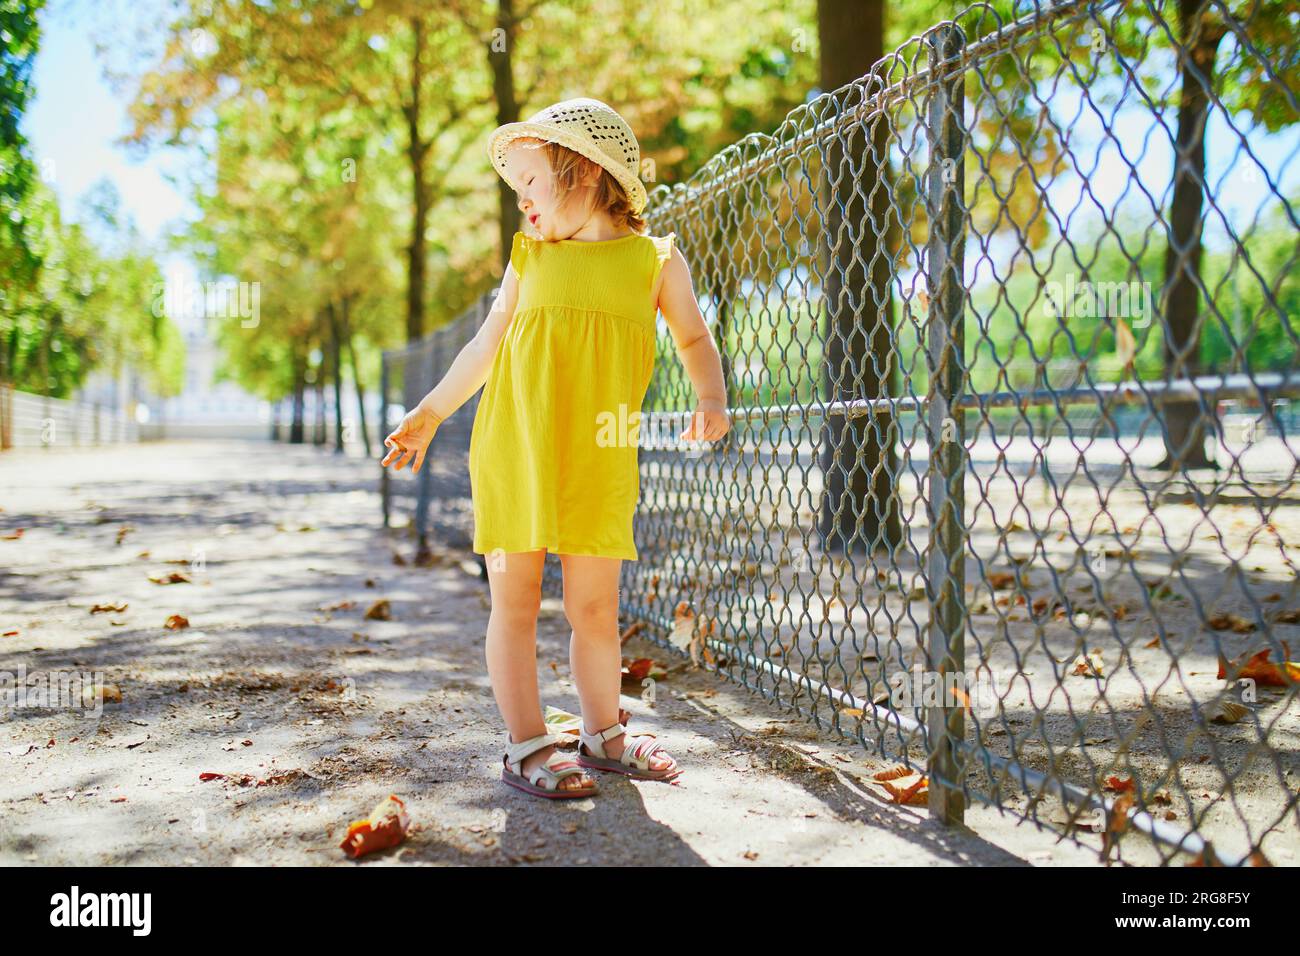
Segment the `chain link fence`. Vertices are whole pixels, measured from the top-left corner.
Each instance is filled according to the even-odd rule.
[[[1010,810],[1125,862],[1231,864],[1294,858],[1300,839],[1295,757],[1300,729],[1290,642],[1300,640],[1297,317],[1299,313],[1297,29],[1284,3],[978,3],[886,56],[868,75],[794,110],[772,135],[751,135],[716,156],[685,183],[654,189],[647,217],[652,235],[675,231],[723,358],[734,430],[708,449],[675,442],[695,399],[661,317],[657,366],[640,425],[641,499],[634,527],[641,560],[624,564],[623,608],[650,637],[909,771],[890,791],[955,824],[972,800]],[[465,460],[477,398],[441,427],[420,480],[404,482],[423,509],[417,528],[437,527],[463,545],[472,531]],[[428,341],[385,357],[385,395],[409,408],[437,379],[486,314],[487,300]],[[386,474],[386,509],[401,480]]]

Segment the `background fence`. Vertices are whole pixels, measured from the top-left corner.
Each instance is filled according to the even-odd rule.
[[[390,523],[394,509],[404,506],[413,515],[412,527],[418,538],[417,561],[422,561],[430,552],[430,533],[453,547],[470,549],[473,536],[473,514],[468,465],[469,442],[481,390],[438,428],[418,475],[413,475],[408,467],[397,473],[382,467],[380,476],[385,526]],[[376,442],[381,459],[387,451],[381,441],[400,421],[406,410],[415,406],[448,369],[462,347],[470,341],[486,319],[496,291],[482,297],[460,317],[402,349],[387,351],[382,355],[380,427]],[[552,590],[557,586],[557,560],[548,555],[543,585]]]
[[[1283,3],[975,5],[886,57],[871,73],[792,112],[773,136],[752,135],[716,156],[686,183],[652,191],[650,233],[675,231],[724,360],[734,430],[708,451],[646,443],[665,421],[679,429],[694,400],[661,318],[658,362],[642,420],[638,562],[624,564],[624,607],[661,644],[689,650],[717,673],[925,775],[924,800],[941,820],[957,822],[971,799],[1006,808],[1130,861],[1259,862],[1258,851],[1291,859],[1300,845],[1294,758],[1300,731],[1289,640],[1300,639],[1295,543],[1300,540],[1297,476],[1297,155],[1296,32]],[[465,546],[472,531],[465,459],[477,398],[442,425],[419,481],[386,474],[386,506],[423,487],[420,525]],[[427,341],[385,357],[385,394],[408,409],[437,379],[484,318],[487,300]]]
[[[34,447],[77,446],[123,441],[137,441],[138,425],[121,411],[78,400],[52,398],[19,391],[7,385],[0,385],[0,450],[15,447]]]

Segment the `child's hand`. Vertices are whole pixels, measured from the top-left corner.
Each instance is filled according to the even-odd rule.
[[[693,440],[714,441],[724,436],[730,429],[730,420],[726,410],[725,402],[718,400],[702,400],[698,402],[690,424],[681,436],[683,440]]]
[[[396,459],[395,471],[399,471],[414,458],[413,473],[418,473],[423,462],[427,448],[441,421],[438,416],[423,406],[418,405],[407,413],[397,427],[383,442],[391,449],[382,460],[380,465],[387,466]]]

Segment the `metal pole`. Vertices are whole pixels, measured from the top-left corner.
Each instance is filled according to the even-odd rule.
[[[926,588],[931,606],[928,633],[928,680],[936,680],[939,691],[938,704],[927,707],[928,753],[928,804],[932,816],[946,826],[962,824],[965,810],[963,745],[965,740],[964,701],[965,550],[964,503],[965,445],[964,411],[954,407],[963,386],[964,344],[963,323],[966,295],[964,279],[964,71],[960,65],[944,64],[961,53],[966,38],[955,24],[943,24],[928,35],[931,74],[940,77],[929,100],[927,121],[930,156],[926,187],[929,240],[927,246],[929,392],[928,399],[929,451],[928,475],[930,531]]]
[[[423,464],[417,477],[418,491],[415,524],[417,543],[417,558],[422,560],[428,557],[428,515],[432,493],[431,469]],[[436,384],[439,372],[438,361],[440,335],[434,333],[422,344],[422,348],[427,354],[426,372],[418,382],[420,388],[416,391],[421,394]]]
[[[387,437],[389,380],[390,372],[388,354],[381,354],[380,410],[379,432],[381,444],[380,449],[381,461],[387,451],[387,446],[382,445],[383,438]],[[380,477],[383,523],[385,528],[390,527],[390,482],[389,469],[381,465]]]

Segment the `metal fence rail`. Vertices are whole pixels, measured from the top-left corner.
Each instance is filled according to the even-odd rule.
[[[121,411],[81,400],[53,398],[19,391],[8,385],[0,385],[0,450],[15,447],[70,447],[138,440],[139,426]]]
[[[1300,642],[1300,494],[1296,438],[1300,297],[1295,40],[1283,4],[1167,3],[978,4],[905,44],[862,78],[794,110],[771,136],[751,135],[716,156],[685,183],[652,191],[650,233],[676,232],[724,361],[734,430],[710,449],[673,441],[694,402],[665,326],[641,428],[640,561],[624,565],[624,606],[665,647],[684,644],[715,672],[925,775],[928,804],[940,820],[958,822],[972,799],[1018,812],[1120,860],[1165,864],[1187,856],[1233,864],[1300,851],[1300,812],[1290,759],[1300,734],[1290,643]],[[468,540],[465,458],[472,407],[442,426],[425,499]],[[385,358],[387,389],[410,407],[456,354],[423,344]],[[483,305],[445,332],[463,341],[481,321]]]

